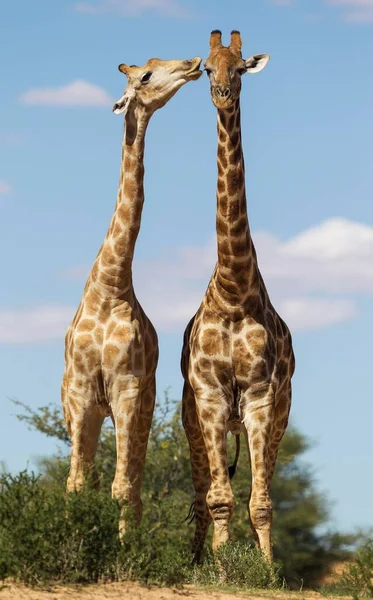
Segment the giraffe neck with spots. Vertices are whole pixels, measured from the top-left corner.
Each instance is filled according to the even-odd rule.
[[[109,297],[121,297],[132,289],[132,264],[136,242],[141,224],[141,219],[144,200],[144,162],[145,136],[150,115],[137,106],[129,109],[125,117],[125,126],[122,149],[122,156],[119,186],[115,211],[107,235],[101,248],[91,275],[91,279],[102,296]]]
[[[216,271],[216,281],[218,288],[223,295],[233,303],[241,301],[242,295],[257,294],[259,282],[257,262],[255,249],[251,238],[247,213],[244,160],[242,148],[239,98],[231,110],[218,110],[218,158],[217,209],[216,223],[218,254],[218,263]]]

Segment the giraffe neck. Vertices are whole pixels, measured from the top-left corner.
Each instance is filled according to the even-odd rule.
[[[247,214],[244,161],[241,138],[240,106],[238,98],[233,108],[226,110],[218,110],[218,152],[217,215],[216,220],[218,255],[218,263],[216,273],[217,282],[221,290],[232,299],[239,300],[245,295],[257,293],[259,283],[257,262],[255,249],[251,238]]]
[[[119,187],[118,191],[115,211],[111,221],[109,229],[91,274],[91,279],[102,296],[120,297],[132,288],[132,264],[135,246],[140,227],[144,196],[143,182],[144,178],[144,161],[145,135],[150,116],[137,106],[129,109],[125,117],[125,126],[122,149],[122,156]]]

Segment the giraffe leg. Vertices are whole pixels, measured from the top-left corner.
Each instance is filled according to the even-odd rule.
[[[247,431],[252,475],[252,483],[249,504],[249,517],[255,540],[266,557],[271,563],[272,559],[271,530],[272,516],[272,505],[269,494],[268,465],[268,457],[271,444],[271,434],[275,411],[275,400],[272,385],[268,384],[260,390],[253,392],[249,390],[243,394],[241,401],[243,420]]]
[[[71,436],[71,460],[70,471],[67,482],[67,492],[79,491],[84,485],[89,474],[90,476],[92,485],[97,488],[99,485],[98,475],[94,467],[94,459],[96,452],[100,433],[104,418],[96,403],[93,394],[89,398],[89,395],[80,396],[74,391],[69,390],[65,392],[64,401],[64,411],[67,422],[68,429]]]
[[[122,509],[119,527],[121,537],[124,536],[126,529],[126,510],[128,506],[137,509],[133,504],[133,495],[132,484],[130,476],[131,457],[137,446],[137,425],[140,412],[141,400],[140,383],[138,378],[132,377],[120,380],[115,382],[115,388],[111,392],[111,401],[110,402],[115,426],[116,440],[117,460],[115,476],[112,486],[112,496],[117,499],[120,504]]]
[[[141,393],[141,404],[140,411],[137,422],[136,442],[132,447],[132,453],[130,458],[129,471],[129,479],[131,483],[131,504],[135,512],[137,524],[140,524],[142,515],[142,509],[141,492],[148,440],[151,427],[155,403],[156,391],[155,377],[150,384]]]
[[[233,514],[234,502],[232,490],[228,472],[227,455],[227,424],[230,412],[229,404],[224,394],[215,392],[214,397],[211,393],[210,397],[196,395],[196,402],[197,412],[204,440],[208,458],[211,482],[206,498],[207,505],[214,524],[213,543],[212,547],[214,551],[222,544],[229,540],[229,523]]]
[[[250,525],[254,539],[255,544],[256,548],[260,549],[259,539],[255,529],[251,520],[250,511],[249,509],[248,511],[248,516]],[[245,427],[244,434],[248,450],[248,454],[250,466],[250,470],[251,468],[251,463],[250,448],[248,434],[247,430]],[[248,506],[249,508],[250,502],[252,489],[250,486],[250,490]]]
[[[290,379],[284,386],[281,386],[279,392],[276,393],[275,402],[275,414],[273,426],[272,425],[271,440],[268,455],[267,475],[268,479],[268,487],[270,488],[276,463],[279,446],[288,424],[288,421],[291,404],[291,397],[292,393]]]
[[[193,563],[200,563],[205,540],[211,520],[210,514],[206,502],[206,495],[211,483],[208,458],[202,433],[197,416],[194,394],[192,389],[186,381],[183,388],[182,409],[182,420],[183,424],[189,444],[192,470],[192,475],[195,492],[194,514],[196,523],[194,541],[193,540],[192,551],[194,556]]]

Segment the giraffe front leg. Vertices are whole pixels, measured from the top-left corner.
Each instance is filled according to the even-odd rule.
[[[186,381],[183,388],[182,409],[182,422],[185,430],[189,445],[192,471],[193,484],[195,489],[195,499],[191,519],[195,518],[195,534],[192,547],[193,557],[193,563],[198,563],[200,562],[205,540],[211,520],[210,514],[207,506],[206,497],[211,482],[208,458],[204,441],[200,425],[197,417],[195,401],[193,390]]]
[[[275,412],[271,435],[271,438],[268,455],[268,487],[270,488],[274,471],[275,469],[279,446],[287,427],[291,405],[291,397],[292,395],[291,384],[290,380],[284,384],[275,395]]]
[[[275,401],[273,389],[271,384],[265,384],[255,391],[246,389],[241,398],[241,407],[243,419],[246,429],[248,438],[252,476],[252,483],[249,504],[249,518],[253,533],[258,545],[268,560],[272,562],[271,528],[272,518],[272,503],[269,495],[268,460],[271,442],[271,435],[275,411]]]
[[[131,460],[136,444],[137,426],[141,403],[140,384],[139,378],[129,377],[117,378],[110,394],[110,402],[115,426],[117,459],[115,476],[112,486],[112,494],[113,498],[117,499],[121,507],[121,514],[119,526],[120,537],[123,537],[126,531],[128,518],[127,517],[128,508],[133,508],[136,513],[136,508],[134,500],[135,489],[133,487],[130,475],[131,467]]]
[[[233,494],[228,472],[227,457],[227,424],[230,412],[229,403],[221,390],[215,390],[206,395],[200,395],[196,393],[196,403],[198,418],[201,428],[208,458],[211,482],[206,498],[207,505],[214,524],[213,547],[214,552],[221,545],[227,542],[229,538],[229,524],[233,514],[234,504]]]

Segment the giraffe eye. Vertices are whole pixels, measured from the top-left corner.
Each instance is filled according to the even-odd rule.
[[[150,72],[147,72],[142,76],[141,81],[143,83],[145,83],[149,81],[151,77],[152,73],[152,72],[148,71]]]
[[[240,68],[238,69],[237,70],[238,74],[240,75],[244,75],[246,72],[246,68]]]
[[[210,70],[212,69],[205,68],[205,73],[206,71],[207,76],[210,76],[212,71]]]

